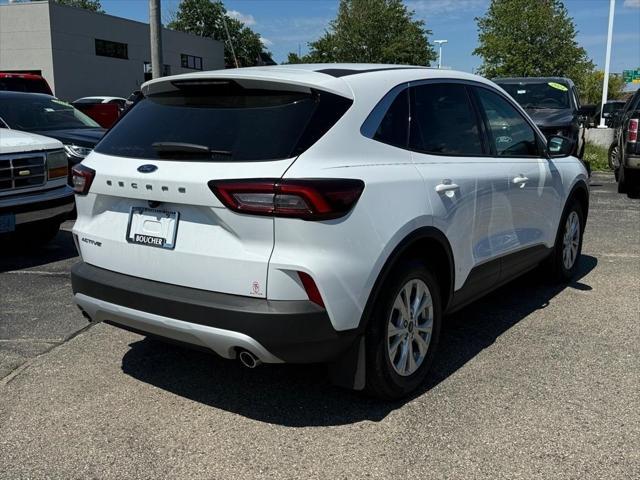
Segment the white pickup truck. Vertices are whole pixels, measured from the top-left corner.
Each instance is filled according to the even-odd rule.
[[[67,157],[60,141],[39,135],[8,129],[0,128],[0,238],[15,238],[30,244],[44,243],[52,239],[58,231],[60,225],[74,208],[73,190],[67,185],[68,173]]]

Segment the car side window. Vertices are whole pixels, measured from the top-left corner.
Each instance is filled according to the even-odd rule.
[[[465,86],[461,84],[443,84],[427,84],[411,87],[411,97],[410,148],[420,152],[445,155],[464,155],[471,156],[484,154],[481,136],[477,118]]]
[[[542,156],[534,129],[529,124],[519,112],[506,100],[499,95],[485,88],[476,88],[480,103],[485,113],[491,136],[491,141],[495,147],[495,151],[498,156],[531,157],[537,157]]]
[[[408,139],[409,113],[408,92],[409,90],[405,89],[399,93],[387,111],[374,135],[374,139],[387,144],[402,148],[406,148]]]

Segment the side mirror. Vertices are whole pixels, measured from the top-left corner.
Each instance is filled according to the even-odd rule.
[[[553,135],[548,138],[547,143],[547,151],[550,157],[564,157],[570,155],[573,150],[575,141],[567,137],[557,135]]]

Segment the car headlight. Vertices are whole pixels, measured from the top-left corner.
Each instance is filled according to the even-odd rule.
[[[68,155],[76,158],[83,159],[92,151],[92,148],[85,147],[71,144],[65,144],[64,147],[65,150]]]

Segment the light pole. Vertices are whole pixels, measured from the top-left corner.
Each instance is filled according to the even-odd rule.
[[[151,60],[152,74],[152,78],[158,78],[162,76],[163,66],[162,38],[161,13],[160,0],[149,0],[150,33]]]
[[[608,92],[608,83],[609,77],[610,61],[612,38],[613,25],[615,5],[615,0],[610,0],[609,18],[608,27],[607,46],[606,51],[605,66],[603,84],[600,118],[600,123],[597,128],[607,128],[603,114],[604,106],[607,100]]]
[[[442,68],[442,45],[448,43],[448,40],[434,40],[433,43],[438,45],[440,47],[439,48],[438,69]]]

